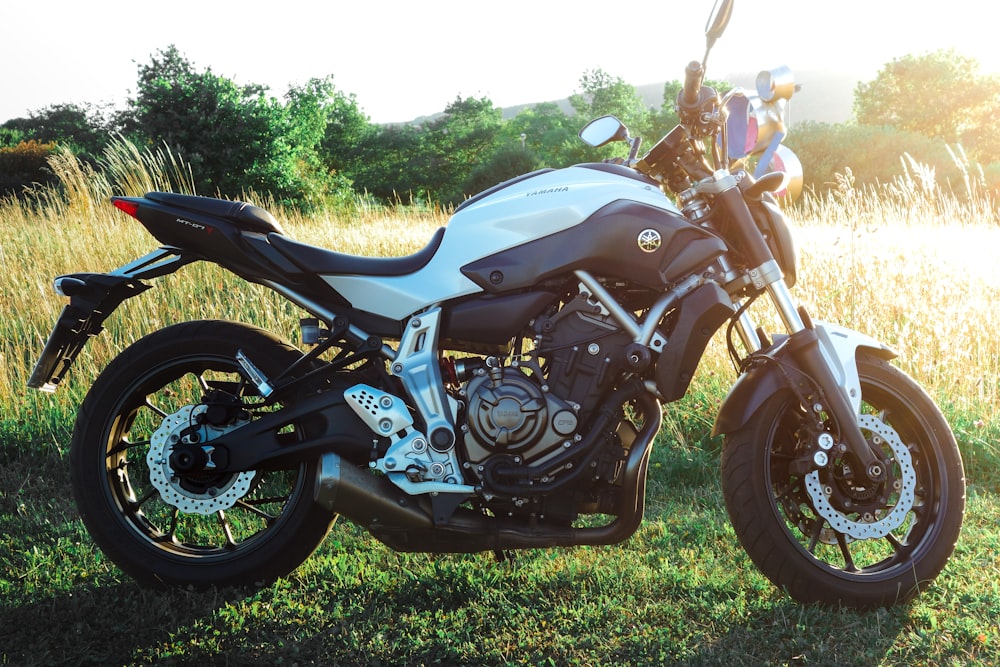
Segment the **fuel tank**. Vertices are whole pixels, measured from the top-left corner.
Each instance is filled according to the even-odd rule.
[[[577,268],[634,280],[652,287],[660,286],[699,262],[703,264],[726,250],[722,241],[701,228],[690,224],[653,181],[626,167],[601,163],[534,172],[492,188],[460,205],[448,223],[440,246],[432,259],[416,273],[400,276],[323,275],[324,279],[356,308],[398,320],[431,305],[478,293],[500,293],[529,287],[542,279]]]

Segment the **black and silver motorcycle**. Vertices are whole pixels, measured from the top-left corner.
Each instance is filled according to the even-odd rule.
[[[73,488],[83,520],[99,547],[126,572],[146,585],[251,585],[286,575],[306,559],[341,514],[396,551],[471,552],[617,543],[631,536],[642,520],[648,461],[663,407],[683,397],[710,339],[723,327],[740,375],[718,413],[714,431],[725,436],[721,480],[734,529],[755,564],[795,599],[869,608],[908,600],[941,571],[954,548],[964,512],[964,473],[956,442],[940,411],[915,382],[889,363],[894,352],[866,335],[811,318],[790,294],[798,266],[786,222],[771,193],[787,184],[782,172],[752,175],[730,162],[733,155],[776,148],[774,137],[747,137],[752,113],[769,114],[789,91],[784,75],[763,74],[756,94],[736,90],[722,97],[703,83],[704,62],[690,64],[676,105],[682,122],[641,157],[639,141],[613,116],[594,120],[579,133],[591,146],[627,141],[628,158],[524,174],[465,201],[422,251],[406,257],[369,259],[294,241],[269,212],[250,204],[161,192],[112,199],[115,206],[142,223],[162,247],[114,271],[59,276],[54,288],[69,299],[28,382],[34,388],[54,390],[84,346],[119,305],[190,262],[209,261],[278,293],[306,311],[299,348],[266,331],[236,322],[192,321],[154,331],[122,352],[97,378],[80,408],[70,450]],[[751,320],[747,309],[761,296],[774,307],[785,331],[768,334]],[[733,2],[724,0],[708,24],[709,49],[725,28]]]

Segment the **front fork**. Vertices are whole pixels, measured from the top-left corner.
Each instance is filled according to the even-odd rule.
[[[840,359],[827,337],[821,336],[803,309],[797,306],[783,278],[767,283],[766,290],[789,334],[786,348],[797,369],[785,377],[793,386],[797,395],[811,398],[803,407],[808,413],[818,416],[825,415],[831,418],[841,439],[868,479],[873,482],[883,481],[887,473],[885,466],[867,441],[859,426],[860,389],[847,381],[847,372],[841,372],[839,380],[832,364],[847,364],[855,361]],[[751,353],[760,352],[762,345],[750,317],[744,312],[735,324],[739,337]],[[819,439],[824,433],[816,433]]]
[[[753,219],[736,178],[727,172],[718,172],[693,187],[700,193],[715,195],[717,204],[725,210],[729,232],[737,239],[745,257],[753,268],[747,273],[755,288],[767,292],[789,334],[788,351],[800,376],[787,378],[797,394],[811,399],[803,408],[819,417],[825,414],[834,423],[836,431],[869,480],[880,483],[886,476],[885,466],[870,447],[859,426],[858,414],[835,376],[831,363],[824,355],[819,336],[804,310],[798,307],[785,282],[781,269]],[[760,350],[760,339],[750,326],[749,318],[741,318],[737,323],[743,340],[753,352]],[[829,439],[821,425],[815,435],[827,444]]]

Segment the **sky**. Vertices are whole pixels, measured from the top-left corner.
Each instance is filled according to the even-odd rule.
[[[442,111],[456,97],[487,97],[499,107],[564,98],[578,90],[582,73],[598,68],[635,86],[682,78],[685,64],[704,55],[704,28],[714,0],[605,2],[550,0],[507,0],[503,2],[366,0],[280,0],[173,0],[169,2],[107,0],[16,0],[0,10],[5,31],[0,43],[0,123],[58,103],[108,103],[121,108],[135,89],[139,64],[149,64],[152,55],[173,43],[198,71],[206,69],[242,84],[264,84],[279,99],[291,86],[331,74],[338,90],[352,95],[373,123],[400,122]],[[730,25],[707,62],[709,79],[785,65],[798,70],[825,68],[855,73],[859,80],[870,81],[886,63],[900,56],[950,48],[979,61],[983,72],[1000,72],[1000,50],[995,43],[995,12],[974,0],[786,0],[737,0]]]

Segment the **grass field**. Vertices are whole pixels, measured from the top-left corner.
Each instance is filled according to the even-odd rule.
[[[991,207],[943,197],[906,201],[855,194],[805,205],[792,213],[800,246],[800,274],[795,293],[817,318],[838,322],[880,338],[899,351],[898,365],[917,379],[940,404],[960,443],[969,482],[967,523],[952,561],[930,589],[908,606],[863,613],[796,604],[757,573],[738,545],[728,524],[717,476],[719,443],[708,436],[715,409],[734,376],[717,340],[685,399],[667,408],[664,430],[654,452],[645,521],[634,538],[616,547],[526,551],[511,563],[497,564],[491,556],[396,554],[348,524],[338,524],[318,552],[287,579],[257,592],[145,592],[122,575],[92,544],[74,510],[68,483],[66,446],[76,407],[98,371],[127,343],[170,322],[224,316],[254,322],[289,336],[301,313],[256,287],[243,284],[208,266],[191,266],[121,308],[87,349],[58,393],[47,396],[24,388],[31,365],[63,303],[49,289],[52,275],[84,270],[109,270],[156,247],[142,228],[95,197],[52,198],[34,210],[7,200],[0,209],[0,521],[0,664],[331,664],[604,665],[608,664],[989,665],[1000,662],[1000,418],[1000,306],[995,268],[1000,226]],[[397,256],[420,247],[445,216],[401,210],[359,212],[356,216],[279,216],[295,238],[348,252]]]

